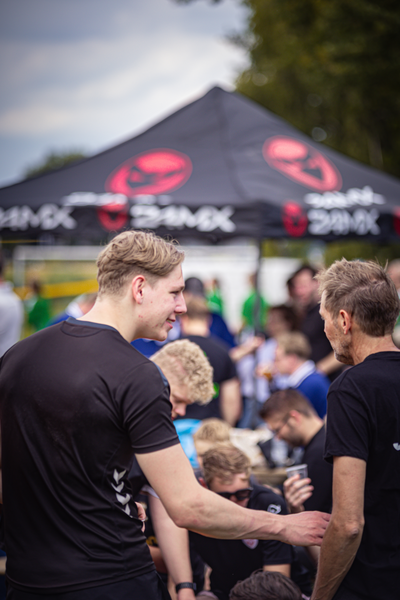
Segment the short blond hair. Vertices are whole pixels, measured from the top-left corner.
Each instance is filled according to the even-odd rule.
[[[130,230],[117,235],[100,253],[97,260],[99,292],[99,296],[104,293],[113,294],[119,294],[131,278],[138,274],[145,274],[151,282],[158,278],[167,276],[184,260],[184,252],[179,249],[174,241],[169,242],[157,236],[152,232]]]
[[[169,343],[164,346],[150,358],[157,364],[168,378],[167,371],[176,376],[179,382],[187,386],[188,394],[188,399],[191,403],[196,402],[200,404],[207,404],[212,398],[214,393],[213,378],[213,370],[207,358],[204,353],[197,344],[188,340],[179,340]]]
[[[224,483],[229,483],[235,475],[243,473],[250,478],[251,470],[251,462],[248,456],[240,449],[230,443],[220,443],[207,451],[203,456],[203,471],[205,482],[209,488],[213,479],[217,477]]]
[[[215,418],[209,418],[203,420],[201,425],[193,435],[194,442],[200,441],[204,441],[212,443],[224,442],[230,440],[230,434],[231,426],[225,421],[221,419]]]
[[[298,331],[294,331],[281,334],[276,339],[278,346],[283,349],[284,353],[288,355],[293,354],[302,359],[306,360],[310,358],[311,354],[311,347],[309,342],[306,336],[302,333]]]

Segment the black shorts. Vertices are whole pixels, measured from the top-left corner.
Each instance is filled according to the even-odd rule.
[[[155,571],[150,572],[131,579],[111,584],[88,588],[76,591],[54,594],[35,593],[20,591],[8,585],[6,600],[171,600],[168,590]]]

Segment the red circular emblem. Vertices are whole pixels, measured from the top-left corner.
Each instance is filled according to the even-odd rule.
[[[109,231],[113,231],[121,229],[128,221],[128,207],[127,203],[123,204],[117,203],[110,203],[97,208],[97,212],[98,218],[101,224],[104,228]]]
[[[284,227],[288,234],[293,237],[301,237],[306,232],[308,224],[308,219],[306,214],[303,210],[301,206],[295,202],[291,201],[287,201],[283,206],[282,215],[282,219]]]
[[[319,152],[304,142],[292,138],[281,136],[276,136],[266,140],[262,150],[265,161],[273,168],[279,171],[289,178],[304,186],[320,192],[336,190],[340,189],[342,182],[341,175],[335,166]]]
[[[394,228],[397,234],[400,235],[400,208],[396,208],[394,211],[393,218]]]
[[[189,178],[192,172],[192,164],[188,156],[177,151],[169,149],[155,149],[137,155],[129,159],[112,172],[106,181],[105,187],[106,191],[132,197],[143,194],[156,195],[172,191],[182,186]]]

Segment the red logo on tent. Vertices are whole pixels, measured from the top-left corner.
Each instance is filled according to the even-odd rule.
[[[339,172],[333,164],[319,152],[304,142],[289,137],[277,136],[266,140],[262,150],[265,161],[273,168],[279,171],[289,178],[306,187],[322,192],[336,190],[340,189],[342,182],[341,176]]]
[[[393,219],[394,223],[394,228],[397,234],[400,235],[400,208],[396,208],[394,211]]]
[[[289,201],[284,204],[283,210],[282,219],[285,229],[290,236],[295,237],[301,237],[306,232],[308,224],[308,219],[306,214],[300,205],[293,201]]]
[[[127,223],[128,219],[128,204],[111,203],[97,208],[97,214],[100,222],[105,229],[111,231],[119,230]]]
[[[105,185],[106,191],[122,194],[128,197],[132,197],[142,194],[156,195],[172,191],[182,186],[189,178],[192,172],[192,164],[188,156],[172,149],[157,149],[141,153],[131,158],[118,167],[108,178]]]

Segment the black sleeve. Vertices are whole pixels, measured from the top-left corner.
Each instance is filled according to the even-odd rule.
[[[169,398],[169,388],[161,376],[157,367],[153,363],[149,362],[140,366],[140,374],[136,373],[136,377],[129,374],[120,385],[119,395],[120,409],[122,413],[123,426],[128,430],[133,450],[138,454],[157,451],[170,447],[180,442],[171,418],[171,404]]]

